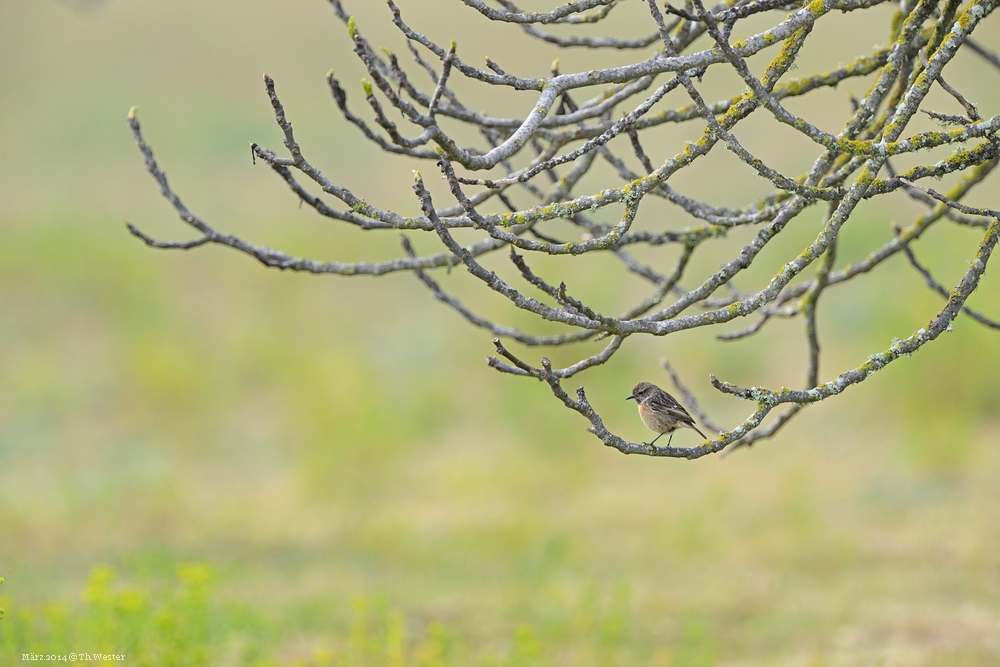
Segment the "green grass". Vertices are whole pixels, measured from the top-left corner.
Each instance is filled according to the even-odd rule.
[[[868,664],[977,665],[995,660],[1000,611],[997,423],[991,370],[999,364],[994,334],[964,319],[940,342],[827,404],[816,406],[779,438],[720,461],[676,462],[629,458],[603,448],[537,384],[498,376],[479,364],[489,341],[453,320],[410,281],[347,282],[308,280],[261,270],[223,254],[156,255],[122,237],[117,227],[72,222],[67,218],[16,225],[0,258],[0,298],[12,307],[0,330],[4,346],[19,353],[3,357],[0,397],[0,519],[6,617],[0,624],[0,660],[16,662],[24,652],[108,650],[137,664],[554,665]],[[616,428],[635,438],[644,432],[622,394],[657,358],[638,345],[617,368],[597,373],[587,384]],[[934,295],[917,292],[917,300],[893,307],[830,352],[849,363],[861,344],[874,345],[934,312]],[[711,346],[695,341],[680,358],[688,369],[719,368]],[[756,373],[782,358],[738,362],[730,373]],[[390,331],[353,299],[363,300],[401,326]]]
[[[301,140],[332,177],[383,205],[413,211],[410,165],[380,162],[334,114],[321,77],[332,64],[349,75],[350,49],[322,0],[309,0],[290,9],[262,2],[213,13],[192,0],[163,5],[136,1],[79,13],[60,3],[0,4],[0,55],[11,81],[0,101],[0,141],[13,159],[0,163],[0,351],[0,665],[15,665],[24,654],[105,653],[125,656],[124,665],[615,666],[975,667],[1000,662],[1000,394],[995,390],[1000,354],[997,334],[961,317],[951,333],[831,401],[811,407],[776,438],[726,458],[687,462],[625,457],[604,447],[540,383],[498,375],[483,364],[491,339],[436,302],[412,276],[343,279],[281,274],[218,247],[183,253],[154,252],[124,233],[125,218],[166,239],[186,234],[145,173],[127,134],[123,115],[137,102],[148,139],[186,203],[227,232],[325,259],[376,259],[398,253],[397,237],[350,231],[304,212],[266,168],[249,162],[246,140],[281,145],[259,80],[261,68],[275,76]],[[708,373],[742,384],[800,385],[805,352],[800,320],[772,322],[762,338],[722,345],[697,332],[631,343],[614,364],[583,376],[589,395],[614,430],[633,440],[647,436],[626,396],[636,380],[666,381],[657,361],[666,353],[718,420],[736,424],[751,408],[710,389]],[[943,304],[904,263],[894,261],[856,284],[830,291],[820,310],[826,379],[924,325]],[[889,207],[868,206],[844,229],[839,260],[854,261],[917,212],[900,201]],[[946,284],[957,280],[978,241],[974,232],[941,226],[920,243],[919,254]],[[637,283],[609,280],[607,257],[567,273],[572,289],[615,311]],[[767,281],[779,261],[815,236],[816,217],[788,229],[742,280],[747,287]],[[497,47],[488,54],[520,72],[553,58],[517,50],[520,42],[464,33],[462,48]],[[791,173],[800,157],[748,128],[740,139]],[[385,7],[354,2],[366,33],[402,51],[389,30],[378,33]],[[834,36],[827,51],[804,57],[836,62],[842,39],[872,44],[885,37],[857,31]],[[999,272],[990,271],[973,301],[995,318]],[[484,313],[506,323],[532,325],[497,299],[474,300]],[[469,298],[481,293],[464,271],[437,276],[450,292]],[[439,3],[442,33],[467,29],[450,1]],[[846,91],[837,90],[822,109],[794,108],[805,115],[849,108]],[[728,251],[696,256],[692,270],[712,271]],[[999,104],[995,87],[982,87],[982,114]],[[535,268],[550,277],[568,264],[554,259]],[[996,189],[983,187],[975,203],[995,206]],[[715,177],[730,182],[724,158]],[[967,90],[959,70],[948,81]],[[658,207],[641,224],[658,225]],[[371,188],[376,175],[393,187]]]

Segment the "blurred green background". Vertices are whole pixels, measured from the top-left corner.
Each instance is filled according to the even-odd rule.
[[[970,320],[958,319],[952,333],[835,399],[810,408],[775,438],[732,456],[693,462],[626,457],[605,448],[537,382],[500,375],[483,365],[491,340],[440,304],[410,275],[345,279],[275,272],[222,247],[182,253],[148,250],[121,226],[128,219],[159,238],[191,238],[149,178],[127,131],[124,114],[135,104],[148,141],[184,202],[220,230],[317,259],[378,259],[398,254],[398,235],[355,231],[305,210],[266,166],[252,164],[247,141],[282,148],[260,77],[272,74],[306,155],[335,180],[382,207],[416,213],[409,170],[434,166],[383,157],[338,116],[322,76],[334,66],[363,118],[360,68],[343,27],[323,0],[0,2],[0,545],[0,664],[20,664],[23,653],[122,653],[128,665],[983,665],[1000,663],[1000,394],[1000,337]],[[581,377],[612,430],[636,441],[648,436],[624,397],[639,378],[670,385],[657,361],[668,354],[695,394],[728,426],[744,418],[751,407],[715,394],[707,374],[744,384],[801,386],[804,373],[803,323],[776,321],[758,338],[726,345],[703,329],[656,340],[633,340],[612,364]],[[926,324],[942,303],[898,256],[861,281],[827,293],[820,311],[827,379]],[[439,41],[457,37],[461,56],[476,64],[487,54],[511,72],[543,76],[557,55],[564,71],[626,61],[637,54],[564,52],[526,40],[515,26],[490,26],[455,0],[399,0],[410,23]],[[828,69],[887,41],[892,6],[822,21],[792,76]],[[537,270],[615,312],[646,293],[607,257],[535,262]],[[721,149],[675,181],[682,191],[722,204],[740,204],[768,189]],[[867,202],[845,230],[838,262],[857,260],[921,211],[904,196]],[[736,131],[749,149],[787,174],[807,168],[815,149],[760,112]],[[981,232],[940,224],[916,248],[945,284],[954,284],[973,255]],[[949,81],[975,98],[984,117],[1000,112],[1000,73],[965,52],[946,70]],[[737,285],[755,289],[817,233],[819,210],[786,231]],[[851,81],[788,106],[836,132],[865,83]],[[347,1],[370,41],[407,53],[382,2]],[[496,320],[533,326],[456,270],[441,283]],[[531,108],[532,94],[487,90],[455,81],[471,107],[514,116]],[[701,126],[667,127],[646,142],[655,161],[677,151]],[[649,30],[643,2],[628,2],[606,29],[619,36]],[[746,237],[736,234],[695,259],[693,274],[712,272]],[[1000,272],[993,270],[969,304],[1000,317]],[[638,223],[649,230],[689,225],[675,210],[651,202]],[[709,100],[737,95],[744,86],[732,73],[712,72],[703,83]],[[1000,205],[995,176],[968,199],[978,205]],[[980,42],[1000,45],[1000,23],[993,16],[981,27]],[[957,114],[955,102],[936,90],[925,107]],[[670,267],[675,249],[657,249],[642,259]],[[601,167],[582,189],[617,180]],[[741,30],[763,28],[775,13]]]

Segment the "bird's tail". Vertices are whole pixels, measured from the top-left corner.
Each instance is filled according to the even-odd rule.
[[[692,423],[688,423],[687,425],[694,430],[706,440],[710,439],[696,427],[692,421]]]

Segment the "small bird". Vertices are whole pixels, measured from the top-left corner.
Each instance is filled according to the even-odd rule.
[[[683,427],[691,428],[704,438],[708,439],[695,425],[692,417],[670,394],[650,382],[640,382],[633,387],[632,394],[626,400],[636,399],[639,415],[646,427],[661,434],[647,445],[651,446],[663,435],[670,432],[671,436],[666,445],[669,449],[673,433],[677,429]]]

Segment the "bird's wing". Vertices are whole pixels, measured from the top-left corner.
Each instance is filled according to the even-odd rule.
[[[681,404],[666,392],[661,392],[655,394],[648,399],[649,406],[658,411],[668,413],[680,421],[693,424],[694,420]]]

